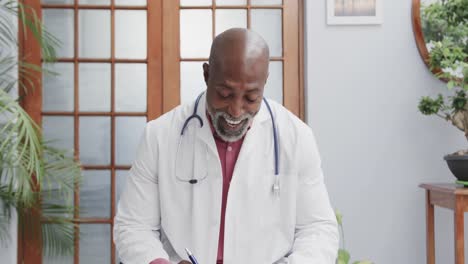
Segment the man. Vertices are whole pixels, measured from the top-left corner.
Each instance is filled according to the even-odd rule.
[[[319,156],[313,135],[309,127],[279,104],[269,100],[263,101],[264,88],[268,75],[269,53],[268,46],[258,34],[246,29],[230,29],[217,36],[212,44],[209,62],[202,65],[207,88],[206,93],[190,104],[182,105],[155,120],[148,123],[115,217],[114,240],[120,257],[125,264],[135,264],[188,263],[185,248],[190,249],[200,264],[223,263],[227,264],[240,263],[291,263],[334,264],[338,248],[338,234],[336,221],[323,180]]]

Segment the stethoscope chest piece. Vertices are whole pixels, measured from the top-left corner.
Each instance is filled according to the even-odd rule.
[[[272,187],[273,194],[278,197],[280,196],[280,191],[279,176],[277,175],[275,175],[275,182]]]

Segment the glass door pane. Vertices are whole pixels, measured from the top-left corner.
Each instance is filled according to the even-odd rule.
[[[247,0],[216,0],[216,5],[219,6],[232,6],[245,5],[247,4]]]
[[[216,11],[215,15],[216,31],[216,35],[221,33],[230,28],[247,28],[247,10],[241,9],[221,9]]]
[[[114,0],[115,4],[118,6],[146,6],[147,2],[147,0]]]
[[[116,129],[116,164],[121,165],[126,165],[130,166],[134,160],[137,149],[138,144],[143,133],[146,122],[146,117],[125,117],[116,117],[115,123]]]
[[[147,52],[147,15],[146,11],[138,10],[115,10],[115,17],[116,26],[115,37],[115,53],[117,58],[131,58],[142,59],[146,58]]]
[[[108,170],[85,170],[83,173],[83,177],[81,186],[80,191],[80,217],[83,218],[87,217],[104,218],[109,218],[111,210],[110,194],[111,182],[111,172]]]
[[[85,58],[110,58],[111,46],[110,40],[111,36],[110,28],[111,22],[111,15],[110,10],[79,10],[79,56]]]
[[[43,135],[45,140],[51,143],[52,146],[58,148],[67,150],[73,153],[74,145],[74,118],[70,116],[44,116],[42,120]]]
[[[206,84],[204,80],[203,73],[203,67],[202,69],[203,62],[194,62],[182,61],[180,65],[181,90],[181,103],[191,102],[196,99],[199,94],[206,89]]]
[[[251,9],[251,25],[252,29],[259,33],[265,39],[269,46],[270,50],[270,57],[282,57],[282,11],[278,9]]]
[[[180,5],[183,6],[207,6],[212,5],[212,0],[180,0]]]
[[[209,56],[211,41],[212,43],[212,13],[211,9],[194,10],[189,9],[180,11],[180,42],[181,58],[205,58]]]
[[[80,263],[111,263],[111,241],[110,237],[111,231],[111,225],[105,224],[81,224],[80,227],[81,232],[79,242],[80,253],[79,255]]]
[[[268,98],[268,99],[272,99],[281,104],[283,101],[283,62],[281,61],[271,61],[269,67],[269,76],[266,84],[264,89],[264,96]]]
[[[57,49],[57,57],[73,57],[73,50],[74,36],[73,32],[74,24],[74,10],[58,9],[45,9],[43,12],[43,22],[48,31],[58,39],[62,43]]]
[[[74,67],[73,63],[43,63],[43,68],[47,69],[55,73],[54,75],[45,73],[43,73],[43,111],[74,111]]]
[[[251,5],[254,6],[274,5],[281,5],[283,1],[281,0],[251,0]]]
[[[143,63],[117,63],[115,66],[115,110],[118,112],[146,112],[147,108],[147,65]]]
[[[78,0],[78,3],[81,5],[110,5],[110,0]]]
[[[111,64],[105,63],[79,63],[79,107],[80,111],[104,111],[109,112],[111,108],[111,102],[110,98],[111,90]]]
[[[110,165],[111,149],[111,119],[108,117],[90,117],[86,116],[80,118],[79,140],[80,144],[80,161],[85,165]]]

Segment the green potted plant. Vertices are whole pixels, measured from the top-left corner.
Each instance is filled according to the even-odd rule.
[[[335,210],[335,215],[338,223],[339,231],[341,236],[340,243],[340,248],[338,252],[338,256],[336,262],[336,264],[348,264],[351,258],[350,252],[346,250],[343,225],[342,218],[343,220],[343,215],[337,210]],[[353,264],[372,264],[374,263],[368,260],[359,260],[361,261],[355,261],[351,263]]]
[[[36,124],[20,105],[21,99],[14,91],[15,87],[22,90],[34,89],[32,73],[42,72],[40,67],[26,63],[24,58],[18,56],[17,28],[15,19],[24,30],[30,30],[40,44],[44,61],[53,61],[55,57],[55,47],[59,42],[45,30],[42,23],[32,9],[16,1],[0,1],[0,47],[8,47],[0,50],[0,229],[0,240],[5,243],[10,242],[9,231],[12,210],[16,210],[18,217],[18,228],[42,242],[41,247],[46,255],[60,255],[69,253],[73,249],[74,235],[74,225],[72,219],[74,210],[73,203],[73,191],[80,178],[81,170],[80,165],[74,159],[71,153],[52,147],[51,142],[46,142],[43,138],[40,127]],[[42,222],[41,228],[37,228],[37,222]]]
[[[433,72],[436,72],[436,77],[446,82],[450,95],[446,96],[440,94],[435,97],[424,96],[421,99],[418,106],[420,112],[425,115],[435,115],[449,122],[463,133],[468,140],[468,107],[467,100],[468,78],[468,0],[441,0],[421,6],[421,20],[424,37],[429,54],[428,64]],[[444,158],[447,162],[450,169],[460,183],[468,182],[468,150],[464,149],[445,156]]]

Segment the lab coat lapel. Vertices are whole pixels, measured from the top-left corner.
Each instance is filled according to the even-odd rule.
[[[239,231],[242,215],[241,208],[247,196],[246,194],[251,190],[255,190],[254,185],[259,180],[251,176],[263,168],[263,164],[259,164],[260,158],[268,151],[272,150],[272,145],[268,142],[272,142],[272,132],[271,128],[270,115],[264,101],[259,112],[255,117],[251,127],[246,135],[237,160],[231,181],[227,200],[225,220],[224,257],[224,263],[236,263],[236,256],[247,257],[242,255],[246,251],[240,246],[246,237]],[[250,257],[256,258],[254,255]]]
[[[208,145],[210,151],[212,151],[217,156],[218,154],[216,146],[213,135],[211,130],[209,121],[206,115],[206,92],[205,92],[200,100],[199,105],[197,109],[197,114],[202,118],[203,122],[203,127],[201,128],[199,133],[197,133],[197,137]]]
[[[269,137],[269,135],[264,133],[263,126],[265,125],[264,123],[270,120],[270,115],[266,106],[264,102],[262,102],[261,108],[255,117],[250,128],[245,137],[236,164],[236,168],[238,167],[237,163],[242,164],[243,159],[248,159],[251,151],[255,150],[257,151],[266,147],[264,146],[259,146],[259,143],[263,141],[261,139],[265,137]]]
[[[217,240],[219,237],[219,218],[221,210],[222,188],[222,170],[217,149],[209,121],[206,115],[206,93],[201,96],[197,110],[197,114],[202,118],[203,126],[198,130],[196,138],[199,142],[207,146],[206,150],[197,149],[199,155],[206,155],[208,162],[206,168],[208,171],[208,178],[202,184],[194,186],[194,196],[192,199],[192,209],[197,208],[193,213],[191,218],[192,224],[193,244],[192,251],[199,252],[201,263],[209,263],[215,261],[217,254],[217,245]],[[211,245],[208,250],[206,245]],[[205,242],[209,239],[210,243]],[[181,256],[185,255],[183,251]]]

